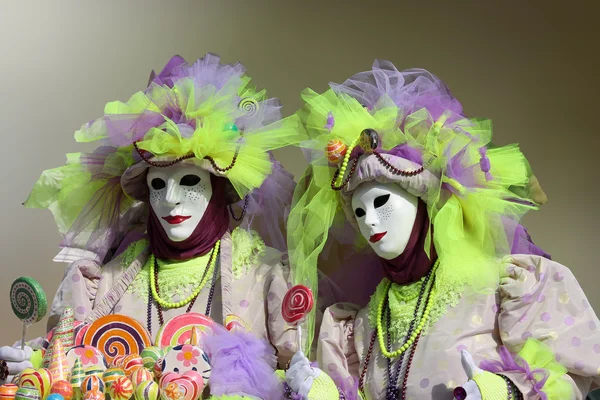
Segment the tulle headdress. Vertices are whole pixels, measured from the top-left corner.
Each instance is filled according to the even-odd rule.
[[[331,89],[321,94],[308,90],[303,93],[304,107],[298,112],[311,138],[301,144],[311,163],[294,195],[294,201],[288,224],[288,242],[291,261],[297,283],[310,284],[316,291],[317,281],[317,261],[332,228],[344,211],[348,220],[357,228],[355,215],[351,207],[351,194],[362,182],[374,180],[384,183],[396,183],[426,203],[430,220],[435,227],[425,243],[425,251],[429,251],[432,239],[440,260],[436,284],[455,285],[476,290],[490,290],[498,280],[500,258],[516,251],[544,254],[531,243],[519,220],[528,211],[536,208],[545,198],[530,170],[527,161],[516,145],[497,147],[492,145],[491,120],[464,117],[461,105],[439,79],[425,70],[414,69],[400,72],[388,61],[376,61],[372,70],[355,75],[341,85],[332,84]],[[364,265],[365,274],[372,274],[374,265]]]
[[[101,262],[109,257],[122,240],[138,225],[143,232],[146,220],[148,190],[145,178],[149,165],[168,166],[178,162],[191,162],[228,181],[228,201],[230,206],[237,202],[248,212],[256,212],[265,207],[273,207],[274,213],[282,209],[294,180],[273,158],[270,151],[298,142],[302,131],[297,116],[282,119],[278,100],[266,98],[266,91],[257,91],[249,85],[250,80],[241,64],[221,64],[218,56],[209,54],[190,65],[181,57],[173,57],[159,74],[152,73],[147,89],[136,93],[126,102],[115,101],[105,105],[104,116],[83,125],[75,134],[76,142],[98,142],[96,150],[91,153],[68,154],[66,166],[44,171],[25,204],[30,207],[51,209],[60,231],[64,236],[61,247],[85,250],[93,259]],[[283,247],[283,239],[271,236],[277,247]],[[272,193],[261,192],[263,186]],[[266,229],[272,232],[277,229],[271,226]],[[247,220],[254,221],[252,214]]]

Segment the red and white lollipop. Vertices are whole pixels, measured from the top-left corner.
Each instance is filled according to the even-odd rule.
[[[314,304],[313,294],[310,288],[302,285],[296,285],[288,290],[288,291],[284,297],[282,304],[282,315],[285,321],[290,324],[298,327],[298,337],[299,351],[302,347],[301,332],[300,325],[305,319],[312,309]]]

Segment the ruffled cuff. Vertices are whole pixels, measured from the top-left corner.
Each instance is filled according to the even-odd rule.
[[[572,388],[568,381],[564,379],[567,369],[556,361],[554,353],[548,346],[537,340],[529,338],[520,352],[514,356],[503,345],[499,349],[500,361],[483,361],[479,366],[484,370],[512,378],[513,383],[517,384],[519,380],[525,383],[530,390],[524,397],[545,400],[562,400],[571,398]]]
[[[283,382],[284,392],[284,398],[290,400],[308,400],[325,399],[356,400],[360,399],[358,392],[358,385],[351,385],[345,388],[338,387],[333,379],[322,371],[315,379],[307,397],[306,397],[294,392],[286,382]],[[280,373],[284,375],[284,371]]]

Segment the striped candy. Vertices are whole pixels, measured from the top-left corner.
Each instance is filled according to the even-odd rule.
[[[122,369],[118,368],[109,368],[103,373],[102,378],[108,390],[110,390],[110,388],[112,384],[117,378],[122,377],[126,377],[125,373]]]
[[[327,158],[330,163],[336,164],[342,161],[345,155],[347,150],[347,146],[342,141],[337,139],[334,139],[329,141],[326,148]]]
[[[44,399],[50,394],[50,390],[52,386],[52,378],[49,371],[46,369],[41,369],[37,371],[33,369],[28,368],[21,373],[19,381],[19,387],[32,387],[36,388],[39,392],[42,399]]]
[[[88,392],[93,391],[97,391],[103,393],[105,392],[105,384],[102,379],[95,375],[90,375],[84,379],[81,385],[81,390],[84,395]]]
[[[112,382],[112,384],[109,389],[109,393],[112,400],[128,400],[133,396],[134,388],[132,383],[127,377],[121,376]]]
[[[137,369],[129,376],[129,377],[132,382],[136,387],[138,386],[143,382],[148,381],[152,381],[154,377],[152,373],[145,368],[141,367]]]
[[[156,363],[158,359],[164,357],[164,352],[160,348],[153,346],[149,346],[144,349],[140,354],[143,360],[144,367],[148,369],[152,369]]]
[[[123,359],[121,368],[125,371],[126,376],[130,376],[137,368],[143,367],[144,363],[142,357],[137,354],[132,354],[127,356]]]
[[[0,386],[0,400],[11,400],[15,398],[16,393],[18,389],[18,388],[17,384],[7,383]]]
[[[50,393],[55,394],[59,394],[66,400],[70,400],[72,399],[74,394],[74,390],[70,382],[68,382],[64,380],[60,380],[53,383],[52,386]]]
[[[40,394],[39,390],[33,387],[22,387],[17,390],[15,396],[15,400],[40,400]]]
[[[158,400],[159,396],[159,385],[155,382],[151,380],[145,381],[140,383],[137,387],[135,393],[135,400]]]

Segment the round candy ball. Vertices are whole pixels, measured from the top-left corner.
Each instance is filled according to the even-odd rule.
[[[66,400],[70,400],[73,398],[74,392],[72,385],[68,381],[60,380],[53,383],[50,392],[52,394],[59,394]]]
[[[17,384],[7,383],[0,386],[0,400],[11,400],[15,398],[16,393],[18,389],[18,388]]]
[[[127,377],[121,376],[115,379],[112,383],[109,389],[109,393],[112,400],[128,400],[133,396],[134,388],[132,382]]]
[[[16,392],[15,396],[15,400],[39,400],[41,399],[39,390],[33,387],[22,387],[24,388],[19,388]]]
[[[97,391],[101,393],[105,393],[105,384],[103,380],[96,375],[90,375],[85,378],[81,385],[81,390],[84,395],[90,391]]]
[[[159,358],[164,357],[164,352],[159,348],[154,346],[150,346],[143,349],[140,355],[142,357],[144,365],[147,369],[152,369]]]
[[[136,400],[158,400],[160,392],[159,389],[159,385],[155,382],[151,380],[145,381],[140,383],[137,387],[135,392],[135,396]]]
[[[142,382],[148,381],[152,381],[154,378],[153,374],[145,368],[143,367],[139,367],[141,368],[136,369],[129,377],[135,387],[139,386]]]
[[[130,376],[134,371],[140,367],[143,367],[144,363],[142,358],[140,355],[136,354],[132,354],[125,357],[122,362],[122,368],[125,372],[126,376]]]
[[[109,390],[112,384],[117,378],[122,377],[126,377],[125,373],[122,369],[118,368],[108,368],[102,375],[102,379]]]
[[[41,398],[44,399],[50,394],[50,392],[52,381],[51,375],[48,369],[43,368],[36,371],[36,370],[29,368],[22,371],[20,375],[19,383],[19,387],[35,387],[40,393]]]

